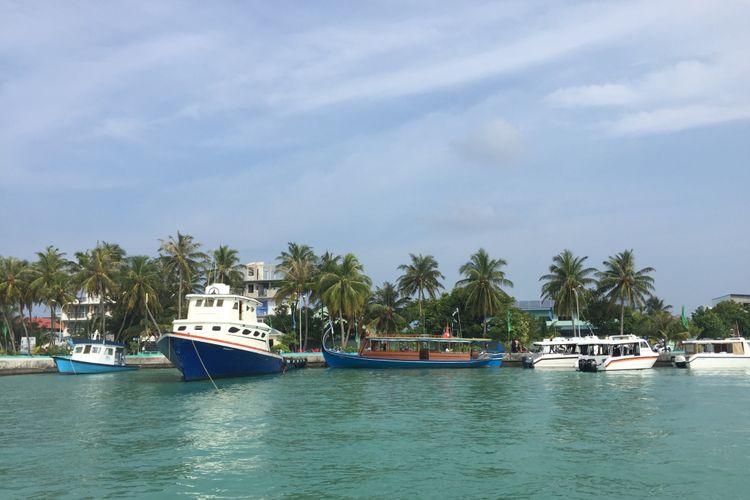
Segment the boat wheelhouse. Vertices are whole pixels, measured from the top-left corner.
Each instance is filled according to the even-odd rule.
[[[65,374],[88,374],[136,370],[138,366],[128,366],[124,363],[124,344],[103,340],[79,340],[74,342],[73,354],[69,356],[53,356],[58,372]]]
[[[750,368],[750,343],[744,337],[730,337],[723,339],[696,339],[683,341],[684,356],[675,356],[674,362],[676,366],[697,369]]]
[[[658,354],[652,350],[647,341],[634,335],[616,335],[604,338],[587,340],[580,343],[581,353],[578,360],[578,370],[583,371],[593,372],[600,371],[631,370],[648,369],[653,367],[658,358]]]
[[[502,360],[501,355],[487,353],[487,345],[492,340],[484,338],[465,338],[438,336],[373,336],[364,338],[357,353],[351,353],[334,350],[326,346],[328,334],[323,337],[322,347],[323,355],[327,365],[334,368],[455,368],[500,367]]]
[[[576,369],[578,366],[578,359],[581,353],[580,344],[585,341],[593,341],[600,340],[595,336],[589,336],[585,337],[556,337],[532,343],[537,351],[522,357],[522,366],[526,368]]]
[[[257,300],[230,292],[230,286],[223,284],[208,285],[204,294],[187,294],[188,307],[187,318],[174,321],[172,332],[161,335],[157,343],[158,348],[181,372],[185,381],[255,375],[282,372],[287,366],[282,356],[271,351],[273,343],[270,337],[272,328],[257,320],[256,311],[260,304]]]

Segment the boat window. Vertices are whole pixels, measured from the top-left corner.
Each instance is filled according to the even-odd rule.
[[[186,326],[184,325],[179,327],[178,326],[178,331],[182,331],[186,330]]]
[[[250,330],[246,329],[245,328],[242,332],[243,335],[248,335],[252,332]]]
[[[193,328],[196,330],[202,330],[203,328],[203,326],[202,325],[198,325]]]
[[[265,333],[261,333],[261,338],[265,338],[266,336],[266,334]]]
[[[78,346],[76,347],[74,352],[77,353],[81,353],[83,350],[83,346]]]
[[[739,342],[733,344],[733,353],[741,355],[744,354],[744,347],[743,343]]]
[[[214,299],[206,299],[205,306],[206,307],[213,307],[214,301]]]
[[[247,308],[244,310],[249,311],[250,309],[250,308],[247,304],[245,307]]]
[[[202,299],[198,299],[196,302],[196,307],[201,307],[201,306],[203,302],[203,300]]]
[[[218,299],[216,303],[216,307],[222,307],[223,305],[223,301],[224,303],[223,299]]]
[[[253,334],[254,337],[258,337],[260,334],[260,332],[258,331],[254,331]]]
[[[235,327],[230,327],[228,330],[229,333],[235,333],[239,331],[239,328]]]
[[[91,353],[94,354],[99,353],[100,351],[100,347],[96,346],[92,348]]]
[[[234,302],[233,306],[233,310],[237,310],[238,308],[238,303],[236,302]]]
[[[106,355],[108,356],[112,356],[113,354],[113,349],[111,348],[107,348],[106,351]]]
[[[221,327],[219,326],[213,326],[212,329],[214,331],[220,331],[221,329]]]
[[[92,345],[86,345],[84,349],[84,354],[86,354],[90,353]]]

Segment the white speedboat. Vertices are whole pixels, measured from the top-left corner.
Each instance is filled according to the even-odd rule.
[[[593,372],[600,371],[631,370],[648,369],[653,367],[658,358],[658,354],[650,346],[646,340],[633,335],[617,335],[600,339],[584,341],[580,343],[581,354],[578,360],[578,370]]]
[[[578,366],[578,359],[581,353],[580,344],[585,341],[595,341],[600,340],[595,336],[589,336],[585,337],[556,337],[539,341],[533,343],[537,351],[522,358],[522,366],[526,368],[576,369]]]
[[[59,372],[65,374],[89,374],[136,370],[139,366],[130,366],[125,364],[123,344],[104,340],[92,340],[88,339],[75,341],[73,352],[71,356],[52,356]]]
[[[731,337],[723,339],[697,339],[682,341],[685,354],[681,356],[675,356],[674,362],[676,367],[684,367],[692,369],[703,369],[750,368],[750,343],[744,337]]]
[[[208,285],[205,294],[188,294],[188,312],[187,319],[173,321],[173,332],[161,335],[157,343],[158,348],[182,373],[184,380],[188,381],[210,378],[232,377],[282,372],[287,366],[282,356],[271,351],[273,342],[270,338],[272,328],[257,320],[256,310],[260,303],[255,299],[231,293],[229,285],[221,284]]]

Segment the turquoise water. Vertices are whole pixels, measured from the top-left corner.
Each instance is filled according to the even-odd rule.
[[[183,383],[175,370],[154,370],[86,376],[33,375],[0,377],[0,498],[148,497],[153,498],[321,497],[416,498],[582,498],[643,497],[734,498],[747,496],[746,470],[750,464],[750,372],[707,374],[667,368],[628,373],[549,372],[504,368],[468,370],[374,371],[307,369],[276,376],[218,381],[219,393],[208,383]]]

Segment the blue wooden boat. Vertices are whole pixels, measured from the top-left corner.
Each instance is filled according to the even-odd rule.
[[[480,338],[464,338],[440,336],[377,336],[365,337],[357,353],[344,352],[330,348],[326,344],[329,336],[328,332],[323,338],[322,350],[327,366],[334,368],[464,368],[497,367],[501,366],[502,354],[493,354],[486,352],[486,346],[490,339]]]
[[[59,372],[65,374],[90,374],[137,370],[138,366],[129,366],[124,363],[124,344],[103,340],[81,340],[75,341],[72,356],[52,356]]]

